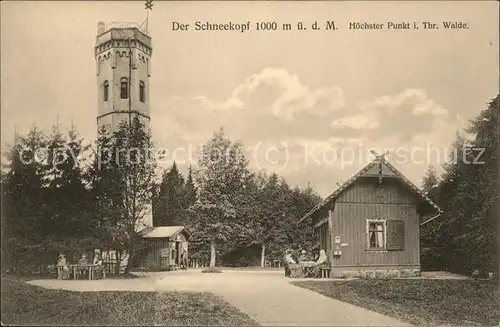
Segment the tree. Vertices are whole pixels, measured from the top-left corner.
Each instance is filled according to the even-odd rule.
[[[269,247],[270,243],[282,234],[284,226],[287,222],[286,211],[285,195],[279,181],[279,176],[273,172],[261,189],[258,199],[261,205],[261,209],[256,217],[253,229],[255,234],[253,238],[257,244],[261,245],[261,266],[264,267],[265,263],[266,247]]]
[[[198,239],[204,240],[210,244],[210,267],[215,267],[216,257],[216,246],[222,242],[226,242],[234,236],[248,229],[238,217],[237,199],[243,191],[244,182],[249,174],[247,167],[248,163],[245,157],[240,143],[232,143],[226,136],[222,128],[219,132],[214,133],[213,137],[202,147],[198,163],[199,168],[195,177],[199,195],[197,202],[190,209],[190,214],[195,215],[191,230],[192,234]]]
[[[422,188],[425,194],[430,198],[434,200],[436,200],[437,195],[436,191],[439,186],[439,179],[438,175],[436,171],[432,165],[430,165],[424,176],[422,183]]]
[[[44,164],[46,157],[46,147],[47,141],[45,135],[34,126],[26,136],[17,136],[12,147],[7,154],[7,159],[9,163],[7,166],[8,171],[3,177],[2,183],[3,189],[3,194],[4,212],[6,220],[4,225],[9,236],[14,237],[20,237],[37,241],[43,239],[45,235],[39,228],[40,226],[39,222],[44,220],[43,211],[45,207],[44,199],[44,195],[46,184],[46,165]]]
[[[45,135],[34,126],[25,137],[16,135],[14,143],[6,154],[8,164],[4,167],[7,171],[2,174],[2,210],[2,227],[3,231],[2,240],[3,253],[5,261],[9,265],[14,266],[17,271],[23,263],[29,262],[29,253],[34,245],[44,243],[48,231],[44,228],[46,208],[45,196],[46,188],[46,153],[47,139]]]
[[[186,214],[185,213],[185,208],[183,203],[184,191],[184,180],[182,175],[179,171],[175,162],[174,162],[171,168],[163,173],[162,181],[159,186],[159,192],[158,194],[154,217],[155,221],[154,226],[170,226],[183,225]]]
[[[246,197],[252,201],[246,206],[249,213],[247,220],[251,228],[251,232],[248,236],[247,246],[250,247],[256,245],[260,247],[260,265],[265,266],[266,257],[278,258],[282,256],[285,249],[299,244],[306,248],[313,246],[313,232],[309,229],[296,229],[296,223],[299,219],[316,205],[321,199],[313,190],[310,186],[303,190],[299,188],[291,189],[286,180],[273,172],[269,177],[262,174],[254,176],[252,191],[247,193]]]
[[[468,273],[476,269],[484,273],[494,270],[499,265],[494,263],[498,256],[495,244],[495,232],[497,221],[495,213],[495,207],[500,201],[499,189],[497,182],[499,174],[499,136],[500,132],[499,115],[499,96],[490,102],[487,109],[482,111],[472,122],[468,132],[475,137],[469,141],[459,134],[454,145],[455,152],[454,161],[444,167],[445,171],[443,178],[436,190],[437,200],[444,212],[437,226],[432,226],[432,242],[439,245],[440,259],[435,262],[444,266],[443,268],[462,273]]]
[[[194,182],[193,177],[193,173],[192,168],[193,167],[189,166],[188,174],[185,185],[184,184],[183,201],[183,208],[184,208],[186,212],[186,214],[185,220],[187,224],[189,221],[189,217],[187,216],[187,212],[188,208],[195,204],[197,199],[197,189]]]
[[[110,248],[116,250],[118,263],[127,253],[129,257],[128,264],[132,264],[130,258],[134,256],[137,250],[138,231],[142,229],[144,217],[149,213],[152,196],[153,177],[155,165],[150,132],[136,115],[131,122],[124,121],[119,125],[118,129],[111,134],[107,134],[105,130],[101,130],[96,146],[96,157],[90,175],[93,187],[93,195],[96,202],[96,212],[99,218],[99,224]],[[120,268],[118,264],[116,270],[117,275]]]
[[[74,126],[71,126],[68,135],[65,151],[65,158],[61,167],[63,183],[60,189],[63,194],[65,194],[68,223],[72,226],[68,229],[68,233],[74,237],[79,236],[88,237],[92,237],[97,227],[97,221],[93,211],[95,203],[91,201],[90,193],[85,178],[86,173],[84,164],[89,158],[90,144],[85,144],[84,140],[79,134]]]
[[[497,181],[500,175],[499,165],[500,161],[500,95],[491,100],[487,109],[482,111],[471,123],[469,132],[474,134],[475,138],[470,149],[471,159],[468,163],[471,170],[467,177],[466,190],[472,193],[471,203],[472,211],[468,229],[471,234],[470,236],[476,248],[476,252],[473,256],[476,260],[476,266],[484,272],[495,270],[497,257],[495,242],[495,231],[498,218],[495,214],[495,209],[500,200],[500,192]]]
[[[48,188],[46,193],[47,213],[47,218],[46,225],[49,230],[48,236],[52,236],[53,239],[60,242],[68,238],[78,238],[89,237],[92,232],[92,218],[88,216],[88,209],[91,205],[83,178],[83,170],[80,164],[88,147],[83,145],[83,139],[80,138],[74,127],[71,128],[66,139],[61,132],[58,126],[54,126],[53,131],[48,144],[47,165]]]
[[[289,231],[289,239],[297,240],[298,244],[303,244],[307,247],[313,246],[315,241],[313,231],[311,228],[292,228],[291,226],[295,225],[297,221],[310,211],[315,206],[322,201],[322,199],[309,184],[305,189],[295,188],[288,199],[288,201],[293,211],[292,219],[294,219],[293,224],[287,227]],[[290,244],[286,245],[290,247]]]

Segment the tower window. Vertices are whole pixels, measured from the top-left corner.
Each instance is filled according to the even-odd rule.
[[[121,78],[120,93],[121,99],[127,99],[128,97],[128,79],[126,78]]]
[[[145,101],[145,83],[142,81],[140,81],[139,86],[139,95],[140,101],[144,103]]]
[[[105,102],[109,101],[108,100],[109,84],[107,80],[105,82],[104,80],[103,89],[103,101]]]

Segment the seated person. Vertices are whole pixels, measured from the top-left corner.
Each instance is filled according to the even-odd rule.
[[[312,261],[317,261],[319,257],[319,251],[320,249],[318,245],[315,245],[312,249],[310,255],[311,262]]]
[[[89,263],[86,255],[84,252],[78,262],[79,265],[88,265]],[[87,275],[88,271],[88,270],[84,268],[80,268],[82,269],[79,269],[79,274],[82,275]]]
[[[317,278],[321,277],[321,268],[327,267],[328,266],[326,253],[322,248],[320,251],[320,254],[315,266],[314,270],[314,274],[315,278]]]
[[[302,250],[298,260],[299,262],[299,263],[303,261],[308,261],[308,258],[306,250]]]
[[[69,279],[70,275],[69,266],[68,268],[66,257],[65,259],[65,255],[61,253],[59,256],[57,264],[58,268],[58,278],[63,279]]]
[[[85,265],[85,264],[89,264],[86,254],[82,254],[81,258],[79,259],[78,264]]]

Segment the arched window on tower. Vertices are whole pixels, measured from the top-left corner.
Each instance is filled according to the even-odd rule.
[[[145,101],[145,83],[142,81],[140,81],[139,86],[139,95],[140,101],[144,103]]]
[[[108,80],[104,81],[103,88],[103,101],[106,102],[108,101],[109,85],[108,81],[106,81]]]
[[[120,91],[121,100],[122,99],[127,99],[128,97],[128,79],[124,77],[125,78],[121,78]]]

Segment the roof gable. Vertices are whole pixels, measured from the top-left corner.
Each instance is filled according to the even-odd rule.
[[[397,177],[397,174],[384,162],[379,161],[371,165],[370,166],[360,177],[377,176],[383,175],[381,176],[383,177]]]
[[[377,156],[372,162],[359,171],[343,184],[338,187],[335,191],[317,205],[299,220],[298,223],[302,222],[333,199],[337,198],[341,193],[353,184],[361,177],[378,176],[383,178],[388,177],[397,178],[405,184],[421,198],[429,204],[439,212],[442,212],[438,205],[433,202],[427,195],[409,180],[382,156]]]
[[[142,233],[143,238],[170,238],[174,237],[180,233],[185,233],[185,234],[189,239],[189,233],[185,230],[184,226],[160,226],[156,227],[150,227],[146,229]]]

